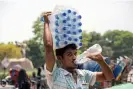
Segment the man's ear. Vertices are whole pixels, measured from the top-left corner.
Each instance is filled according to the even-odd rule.
[[[58,61],[59,60],[62,60],[62,56],[57,56]]]

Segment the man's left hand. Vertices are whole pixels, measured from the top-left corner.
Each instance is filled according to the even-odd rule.
[[[89,58],[95,61],[100,62],[104,60],[102,54],[97,54],[99,55],[91,56],[86,56]]]

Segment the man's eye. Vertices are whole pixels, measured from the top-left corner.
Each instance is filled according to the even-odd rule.
[[[66,55],[71,56],[73,55],[70,53]]]

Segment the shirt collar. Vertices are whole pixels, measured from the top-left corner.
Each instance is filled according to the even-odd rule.
[[[59,68],[62,72],[64,75],[67,75],[72,74],[66,70],[62,68]]]
[[[59,69],[64,73],[65,77],[67,75],[71,75],[71,73],[66,70],[62,68]],[[75,69],[77,74],[80,76],[84,76],[83,72],[80,71],[82,70],[76,69]]]

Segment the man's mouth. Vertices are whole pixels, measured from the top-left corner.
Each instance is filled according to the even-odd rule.
[[[76,65],[76,62],[74,61],[71,62],[75,65]]]

